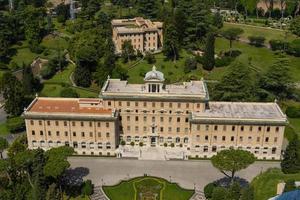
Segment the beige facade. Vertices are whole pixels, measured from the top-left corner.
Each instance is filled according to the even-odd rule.
[[[126,81],[122,81],[118,79],[108,79],[101,90],[99,99],[73,99],[37,98],[27,109],[25,113],[27,132],[30,148],[42,147],[49,148],[53,146],[66,145],[74,146],[76,151],[80,154],[92,154],[113,155],[122,140],[129,146],[133,143],[137,146],[142,144],[149,147],[162,147],[167,146],[186,150],[191,157],[210,157],[221,150],[231,148],[249,150],[259,159],[280,159],[281,155],[284,131],[287,119],[276,103],[252,103],[230,102],[210,102],[206,84],[202,81],[193,81],[168,85],[164,85],[164,75],[154,68],[145,75],[144,84],[130,84]],[[64,111],[60,114],[55,111],[55,107]],[[64,101],[72,101],[74,105],[68,103]],[[78,108],[71,110],[76,104]],[[67,107],[67,114],[63,107]],[[51,131],[50,136],[47,131]]]
[[[122,44],[126,41],[130,41],[134,49],[139,51],[143,53],[144,52],[159,51],[162,47],[163,41],[162,22],[153,22],[149,20],[139,17],[131,19],[116,19],[111,22],[112,26],[113,34],[112,38],[115,44],[116,50],[117,53],[121,53],[122,49]]]

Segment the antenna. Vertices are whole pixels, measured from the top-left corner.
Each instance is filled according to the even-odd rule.
[[[75,19],[75,1],[74,0],[70,0],[70,16],[71,20]]]

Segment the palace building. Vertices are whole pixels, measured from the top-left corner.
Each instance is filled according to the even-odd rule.
[[[164,84],[164,74],[158,71],[153,67],[152,71],[146,73],[143,84],[130,84],[126,81],[115,79],[108,79],[101,90],[99,98],[92,99],[56,98],[47,98],[37,97],[24,111],[29,148],[41,148],[46,149],[63,145],[72,146],[78,154],[97,155],[115,155],[120,147],[121,140],[125,142],[127,146],[133,145],[138,149],[140,145],[144,148],[156,147],[163,149],[181,149],[186,152],[186,156],[195,157],[210,157],[221,150],[231,148],[248,150],[260,159],[280,159],[281,155],[284,136],[284,130],[287,123],[287,118],[276,102],[270,103],[236,102],[215,102],[209,101],[209,94],[204,80],[186,82],[179,84]]]
[[[116,19],[111,21],[113,34],[112,37],[117,53],[122,53],[122,44],[126,41],[130,41],[134,49],[139,51],[143,53],[149,51],[157,51],[161,49],[163,44],[163,32],[162,30],[163,26],[162,22],[152,22],[151,20],[145,19],[141,17],[137,17],[132,19]]]

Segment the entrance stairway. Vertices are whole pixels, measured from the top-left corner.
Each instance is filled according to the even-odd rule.
[[[141,154],[139,158],[139,160],[166,160],[165,152],[160,148],[154,147],[149,147],[145,149],[143,149],[141,150]]]

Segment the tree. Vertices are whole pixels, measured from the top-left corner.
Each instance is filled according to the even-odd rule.
[[[55,9],[57,16],[57,21],[61,23],[65,23],[66,21],[69,17],[69,11],[70,13],[69,8],[70,6],[64,3],[60,3]]]
[[[187,19],[187,18],[186,14],[182,8],[179,8],[175,10],[173,19],[174,23],[174,26],[176,31],[179,44],[183,45],[185,37],[186,37]]]
[[[288,181],[287,179],[284,189],[283,193],[284,192],[289,192],[297,189],[296,185],[295,184],[295,180],[291,179],[290,179]]]
[[[260,87],[271,93],[277,97],[275,98],[279,98],[282,99],[288,97],[290,93],[290,88],[291,78],[289,68],[289,63],[287,59],[281,58],[280,57],[273,65],[269,67],[265,74],[263,74],[263,75],[259,81],[259,83]]]
[[[297,16],[297,17],[293,19],[290,25],[290,28],[291,32],[300,37],[300,16]]]
[[[219,29],[223,27],[223,19],[220,13],[221,12],[216,12],[213,17],[213,25]]]
[[[255,46],[258,47],[264,46],[265,38],[266,37],[260,36],[249,36],[248,38],[250,42],[250,44]]]
[[[83,183],[82,190],[81,194],[83,195],[87,195],[89,196],[93,194],[93,185],[91,180],[87,180]]]
[[[16,79],[17,78],[10,73],[8,72],[4,74],[2,81],[2,86],[4,101],[4,108],[7,113],[12,116],[17,116],[21,114],[22,113],[25,106],[25,100],[23,88],[22,84]]]
[[[281,164],[281,168],[283,172],[283,173],[290,174],[299,173],[300,171],[300,150],[299,152],[300,146],[300,142],[298,138],[296,137],[289,142],[289,143],[283,155],[283,158]]]
[[[231,66],[227,74],[226,74],[222,77],[220,82],[217,83],[213,89],[212,97],[216,100],[223,101],[252,101],[256,99],[254,88],[255,88],[249,72],[249,69],[244,65],[240,63],[236,63],[235,65]]]
[[[6,139],[1,137],[0,138],[0,158],[3,159],[3,154],[2,154],[5,149],[8,148],[8,143]]]
[[[243,29],[237,28],[229,28],[225,29],[224,32],[223,30],[221,34],[222,34],[224,38],[228,39],[230,43],[230,48],[231,50],[232,46],[233,41],[238,39],[239,38],[239,34],[240,35],[244,32]]]
[[[77,64],[74,72],[74,81],[76,84],[76,85],[84,87],[89,87],[91,83],[91,73],[90,71],[87,67],[83,66],[79,65],[81,64]]]
[[[253,187],[249,186],[246,187],[241,190],[241,195],[240,200],[254,200],[254,192]]]
[[[81,8],[80,16],[84,17],[82,18],[92,19],[94,17],[95,13],[101,9],[102,1],[103,0],[80,0]]]
[[[165,56],[169,59],[172,59],[173,61],[177,61],[175,60],[179,59],[179,54],[178,37],[177,32],[174,26],[174,25],[171,24],[166,26],[164,34],[164,39],[163,52]]]
[[[223,187],[216,187],[213,192],[212,195],[212,196],[211,200],[222,200],[226,199],[227,195],[228,195],[228,191]]]
[[[17,154],[21,152],[24,152],[27,148],[27,139],[26,135],[22,135],[20,136],[12,143],[8,149],[8,155],[11,159],[13,157]]]
[[[79,96],[77,92],[73,89],[69,87],[66,88],[65,87],[62,91],[61,89],[60,95],[61,97],[68,98],[78,98]]]
[[[138,13],[146,17],[147,18],[153,19],[157,17],[157,13],[159,9],[156,0],[138,0],[137,3]]]
[[[122,57],[124,63],[130,62],[131,60],[135,58],[135,51],[130,40],[127,40],[123,42],[122,47],[122,53],[121,57]]]
[[[245,169],[255,161],[255,158],[253,154],[249,152],[244,150],[239,150],[229,149],[227,150],[223,150],[219,152],[211,158],[211,161],[214,167],[216,168],[227,177],[231,179],[232,182],[234,179],[235,173],[243,169]]]
[[[207,35],[205,48],[204,52],[203,61],[203,68],[206,70],[210,71],[214,68],[215,64],[215,38],[214,33],[208,33]]]
[[[36,80],[34,78],[34,74],[33,76],[32,70],[30,65],[28,66],[27,66],[23,63],[22,81],[24,93],[25,95],[29,95],[33,94],[35,90]]]
[[[241,187],[239,183],[240,182],[234,181],[230,186],[228,190],[228,191],[227,199],[234,200],[239,200],[241,195]]]
[[[49,187],[46,194],[46,200],[59,200],[61,199],[59,189],[58,189],[56,184],[54,183],[52,183]]]

